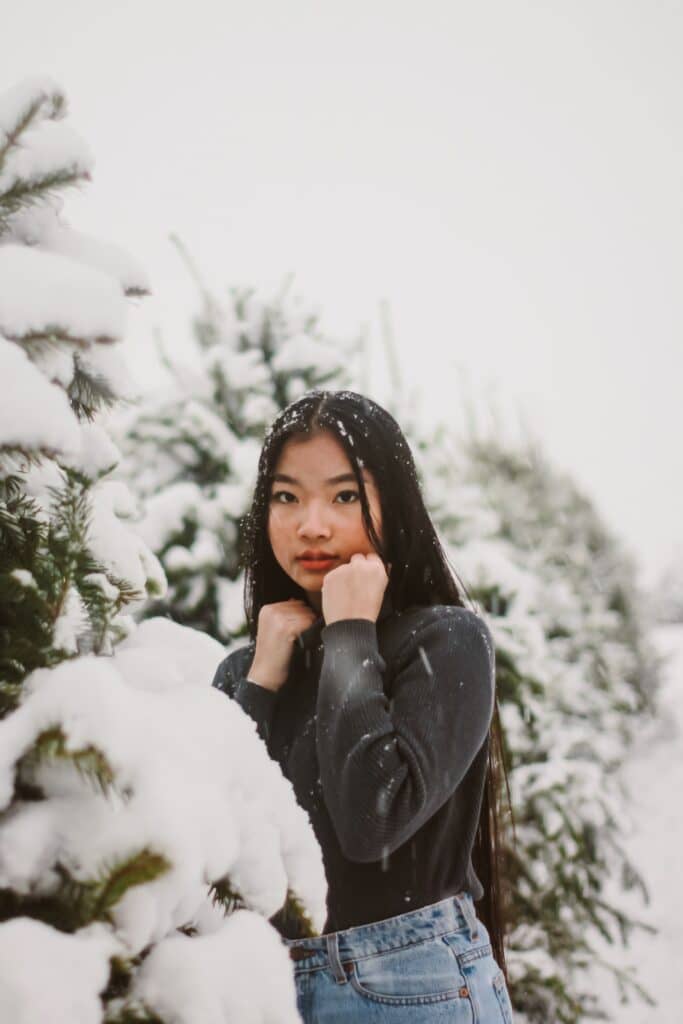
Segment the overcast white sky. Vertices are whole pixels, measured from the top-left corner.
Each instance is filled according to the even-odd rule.
[[[455,417],[463,389],[500,406],[504,417],[525,419],[558,465],[572,472],[642,564],[645,581],[653,577],[683,542],[682,369],[683,0],[494,0],[318,0],[200,0],[176,6],[161,1],[40,0],[14,9],[3,49],[2,88],[29,74],[49,73],[67,89],[73,121],[96,153],[94,183],[66,207],[72,224],[129,247],[150,273],[155,293],[132,317],[129,362],[148,383],[153,373],[152,327],[159,325],[170,348],[183,348],[197,294],[167,236],[177,231],[215,289],[247,283],[278,285],[288,271],[333,332],[352,334],[368,323],[373,351],[371,395],[388,400],[390,384],[381,358],[379,299],[388,301],[405,381],[422,388],[427,418]]]

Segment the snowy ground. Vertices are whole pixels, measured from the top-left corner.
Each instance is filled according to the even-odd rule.
[[[625,969],[634,968],[638,979],[657,1001],[656,1007],[640,1001],[620,1006],[618,993],[602,972],[596,974],[596,984],[602,988],[604,1001],[618,1024],[679,1024],[683,1019],[683,820],[680,800],[683,793],[683,626],[667,626],[656,629],[655,637],[658,647],[669,659],[661,695],[662,723],[642,735],[625,772],[625,781],[632,796],[633,831],[627,846],[633,862],[639,869],[649,889],[650,903],[646,907],[636,894],[624,906],[635,917],[659,929],[654,936],[640,930],[633,935],[630,947],[620,959]],[[604,945],[605,957],[612,961],[616,959],[614,948]]]

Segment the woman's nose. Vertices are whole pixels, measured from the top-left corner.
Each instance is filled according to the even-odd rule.
[[[330,531],[328,522],[322,510],[319,506],[313,504],[304,509],[302,513],[298,529],[299,536],[329,536]]]

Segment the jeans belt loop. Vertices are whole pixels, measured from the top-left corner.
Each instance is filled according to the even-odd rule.
[[[348,983],[348,978],[340,960],[337,932],[333,932],[326,935],[326,943],[330,966],[336,980],[338,984]]]
[[[477,940],[479,936],[477,919],[471,899],[466,891],[464,891],[454,896],[466,921],[470,934],[470,940]]]

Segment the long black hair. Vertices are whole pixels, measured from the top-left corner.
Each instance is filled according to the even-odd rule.
[[[245,570],[244,604],[250,637],[255,641],[259,614],[263,605],[295,598],[306,599],[305,591],[286,574],[275,559],[268,536],[268,520],[271,488],[280,452],[289,438],[306,439],[325,431],[333,435],[347,454],[358,485],[363,520],[369,537],[385,565],[392,564],[387,587],[394,610],[400,611],[410,606],[444,604],[466,607],[466,591],[448,562],[424,502],[414,458],[405,437],[393,416],[372,400],[350,390],[310,390],[281,412],[267,432],[260,455],[252,507],[244,522],[241,560]],[[502,890],[501,867],[503,855],[500,839],[502,780],[507,785],[497,698],[488,739],[487,779],[472,857],[473,866],[486,892],[476,911],[489,931],[495,958],[507,978],[504,948],[506,897]],[[382,539],[375,530],[362,477],[363,467],[372,474],[378,491],[382,518]]]

